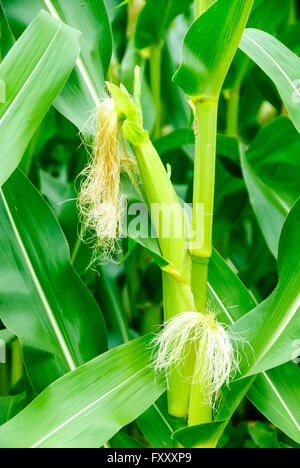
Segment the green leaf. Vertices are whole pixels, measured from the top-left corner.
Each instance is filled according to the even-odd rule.
[[[97,288],[101,302],[101,307],[108,327],[113,334],[117,336],[118,344],[129,341],[130,334],[125,312],[120,298],[117,286],[117,280],[116,275],[113,274],[114,270],[113,265],[102,265],[99,271],[100,273],[97,284]]]
[[[203,424],[200,426],[194,426],[186,428],[176,431],[173,435],[174,439],[178,442],[184,447],[191,448],[215,448],[217,443],[218,438],[224,430],[224,421],[214,421],[214,422]]]
[[[259,176],[257,176],[247,159],[247,156],[241,155],[242,168],[244,177],[250,197],[251,202],[260,226],[269,247],[275,258],[277,259],[280,234],[282,230],[285,220],[289,212],[290,208],[284,200],[273,190],[261,180]]]
[[[138,17],[134,39],[134,44],[137,49],[143,49],[160,43],[164,38],[167,29],[170,24],[175,18],[177,16],[187,10],[192,1],[193,0],[160,0],[158,3],[157,0],[148,0]]]
[[[191,160],[194,160],[193,148],[190,149],[190,145],[194,145],[195,141],[195,135],[193,130],[184,128],[176,129],[170,133],[154,141],[153,144],[159,154],[161,155],[175,149],[183,148],[186,152]],[[239,144],[237,138],[235,138],[219,134],[217,136],[217,154],[228,158],[235,162],[239,162],[240,157]]]
[[[184,39],[182,63],[174,77],[174,82],[182,88],[186,94],[195,97],[201,97],[217,99],[226,76],[237,49],[245,27],[253,4],[253,0],[218,0],[215,4],[208,9],[201,17],[194,22],[188,31]]]
[[[299,108],[300,96],[300,84],[299,80],[300,72],[300,59],[292,52],[274,37],[267,33],[254,29],[247,29],[244,33],[239,47],[269,76],[276,86],[288,110],[296,128],[300,133],[300,112]]]
[[[0,447],[37,448],[97,448],[105,443],[124,426],[133,421],[149,407],[166,389],[166,384],[164,380],[154,375],[154,371],[149,365],[151,352],[149,348],[150,336],[146,336],[114,349],[97,358],[54,383],[23,411],[12,420],[0,428]]]
[[[195,142],[195,136],[193,130],[189,129],[182,128],[180,129],[176,129],[170,133],[154,141],[153,144],[157,151],[160,155],[169,151],[176,149],[181,148],[187,145],[193,145]]]
[[[159,246],[158,242],[156,239],[137,237],[131,234],[129,229],[129,234],[130,238],[129,243],[129,250],[128,254],[130,254],[135,246],[135,244],[138,244],[145,248],[146,250],[155,262],[162,270],[167,269],[171,265],[162,255]],[[127,254],[124,258],[124,262],[127,258]]]
[[[300,322],[299,318],[300,304],[300,259],[299,242],[300,220],[300,198],[291,211],[285,223],[280,240],[278,264],[279,280],[278,286],[268,299],[241,319],[233,326],[233,330],[245,339],[248,344],[248,349],[244,356],[240,367],[242,375],[252,375],[278,366],[293,359],[294,350],[293,345],[300,336]]]
[[[2,3],[0,3],[0,13],[1,41],[1,46],[0,50],[1,50],[0,54],[1,60],[2,62],[2,59],[8,52],[12,46],[14,44],[15,40],[10,27],[7,20],[5,13],[3,9]]]
[[[253,425],[249,424],[248,429],[251,436],[256,445],[260,448],[281,448],[278,439],[278,435],[276,429],[270,427],[266,424],[258,421]]]
[[[213,311],[216,311],[219,322],[231,325],[250,311],[256,306],[256,302],[252,296],[235,273],[231,269],[219,254],[214,249],[209,267],[208,286],[208,295],[210,305]]]
[[[4,397],[0,397],[0,426],[2,425],[11,419],[22,410],[23,410],[30,401],[26,393],[22,393],[17,395]]]
[[[255,168],[261,168],[266,165],[273,164],[289,164],[293,166],[300,166],[300,137],[289,118],[285,117],[279,117],[263,128],[261,130],[250,144],[246,154],[249,161]]]
[[[281,0],[262,0],[261,2],[255,1],[247,25],[248,28],[254,28],[273,33],[276,29],[283,21],[287,17],[289,6],[288,2],[283,3]],[[254,67],[254,63],[243,52],[238,50],[228,77],[226,81],[230,86],[240,86],[246,75],[249,70]],[[276,15],[272,14],[276,10]]]
[[[53,101],[62,88],[74,65],[79,52],[79,33],[55,20],[48,13],[42,12],[36,18],[8,54],[0,67],[0,78],[6,85],[6,96],[5,103],[0,104],[0,186],[4,183],[19,163],[24,152],[33,135]],[[17,138],[15,134],[17,128],[18,130]]]
[[[145,413],[138,418],[137,423],[144,436],[154,448],[174,448],[174,442],[172,435],[175,430],[177,422],[177,418],[173,418],[168,414],[166,393],[150,407],[149,407]]]
[[[295,169],[300,163],[300,136],[289,119],[285,117],[280,117],[262,129],[250,145],[245,156],[242,154],[242,169],[253,208],[264,236],[273,255],[277,259],[280,235],[286,218],[291,208],[300,194],[300,177]]]
[[[112,53],[112,39],[111,30],[105,5],[103,0],[87,0],[83,1],[63,0],[12,0],[4,5],[6,13],[13,30],[19,33],[20,27],[24,28],[36,13],[42,9],[46,9],[55,18],[77,29],[82,33],[80,45],[80,54],[73,72],[62,92],[55,102],[56,108],[81,130],[87,130],[86,124],[94,108],[98,105],[99,99],[103,97],[104,85]]]
[[[106,331],[102,315],[96,302],[70,265],[68,245],[53,214],[42,197],[21,172],[16,171],[0,191],[0,216],[1,222],[0,245],[0,278],[1,300],[0,315],[7,328],[19,337],[22,344],[26,369],[32,385],[36,392],[40,392],[50,383],[84,363],[95,357],[107,349]]]
[[[113,437],[109,442],[110,449],[111,448],[121,448],[125,449],[142,448],[146,448],[146,446],[142,444],[138,441],[132,437],[121,431]]]
[[[300,371],[297,364],[290,362],[258,376],[248,393],[248,397],[263,414],[275,425],[287,434],[291,438],[300,444],[300,409],[299,405],[300,393]]]

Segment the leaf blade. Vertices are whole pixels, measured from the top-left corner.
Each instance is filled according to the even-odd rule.
[[[247,29],[244,33],[239,47],[270,77],[276,86],[290,114],[296,128],[300,133],[300,113],[299,109],[300,93],[299,85],[300,67],[300,59],[292,52],[275,38],[269,34],[255,29]]]
[[[213,5],[194,22],[187,33],[184,42],[182,64],[174,76],[173,81],[180,86],[187,95],[195,97],[204,97],[210,99],[217,99],[226,76],[237,49],[245,27],[253,4],[252,0],[219,0]]]
[[[268,299],[241,319],[233,326],[233,330],[245,338],[252,348],[247,358],[243,360],[241,367],[242,375],[253,375],[262,371],[276,367],[293,359],[293,352],[292,343],[299,337],[300,287],[300,258],[298,249],[300,200],[298,200],[292,209],[285,223],[280,239],[278,264],[279,268],[279,282],[277,287]],[[264,323],[268,323],[268,327],[263,327]]]
[[[54,20],[47,13],[42,12],[35,19],[6,57],[0,67],[0,79],[7,83],[6,94],[6,102],[0,105],[0,128],[1,132],[0,145],[1,150],[0,167],[0,186],[6,181],[19,162],[36,129],[42,120],[53,101],[62,88],[73,67],[79,51],[79,34],[74,30]],[[15,128],[18,128],[18,138],[15,138]],[[15,70],[15,63],[18,63],[18,71]]]
[[[56,108],[82,131],[87,133],[87,122],[91,114],[103,96],[105,81],[112,54],[112,33],[104,0],[87,0],[83,2],[75,2],[71,0],[14,0],[4,5],[5,11],[14,31],[19,34],[20,25],[23,30],[33,16],[42,9],[46,9],[56,20],[63,22],[80,31],[82,35],[80,43],[81,49],[76,65],[67,83],[54,104]]]
[[[105,443],[124,426],[128,424],[146,410],[166,389],[166,382],[160,378],[155,378],[154,372],[149,365],[150,356],[149,343],[152,337],[146,336],[114,349],[99,357],[59,380],[46,389],[32,404],[12,420],[0,428],[0,445],[4,446],[28,448],[32,447],[49,448],[97,448]],[[33,430],[28,432],[29,423]],[[68,400],[64,397],[68,393]]]
[[[3,292],[0,308],[0,315],[7,327],[17,335],[22,343],[25,363],[30,380],[37,394],[44,389],[48,384],[87,361],[93,358],[107,349],[106,332],[102,315],[95,301],[70,265],[68,246],[55,217],[41,196],[21,172],[16,171],[2,188],[0,208],[1,214],[0,254],[1,258],[1,270],[0,281]],[[39,219],[38,226],[35,219]]]

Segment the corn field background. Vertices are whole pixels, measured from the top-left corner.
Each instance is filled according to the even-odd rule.
[[[130,0],[20,0],[1,0],[0,5],[0,378],[0,448],[300,448],[300,38],[300,2],[292,0]],[[153,205],[164,206],[173,226],[187,223],[198,239],[192,247],[183,234],[163,236],[151,210]]]

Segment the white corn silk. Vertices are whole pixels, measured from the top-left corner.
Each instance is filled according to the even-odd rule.
[[[221,387],[225,384],[229,385],[229,381],[234,375],[238,368],[239,361],[234,348],[234,344],[237,340],[224,326],[216,321],[214,314],[204,314],[196,312],[185,312],[173,318],[164,324],[162,331],[152,340],[154,363],[155,371],[168,373],[173,369],[178,369],[183,368],[187,359],[195,359],[195,363],[193,375],[189,376],[191,380],[198,381],[203,383],[203,392],[207,397],[208,401],[213,404]]]

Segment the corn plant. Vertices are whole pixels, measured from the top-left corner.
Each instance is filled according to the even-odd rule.
[[[300,224],[300,58],[298,1],[269,0],[129,0],[121,3],[116,0],[1,0],[0,5],[1,35],[0,103],[0,448],[297,448],[300,443],[300,255],[299,246]]]

